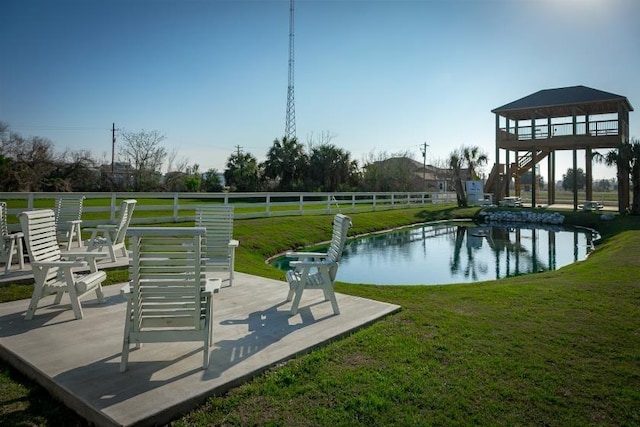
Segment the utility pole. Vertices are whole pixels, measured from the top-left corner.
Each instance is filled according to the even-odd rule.
[[[112,123],[112,145],[111,168],[112,180],[114,176],[114,170],[115,150],[116,138],[115,133],[116,129],[115,128],[115,123]]]
[[[429,147],[429,146],[425,141],[420,147],[421,152],[423,156],[423,175],[424,189],[425,193],[427,189],[426,174],[426,155],[427,147]]]
[[[244,161],[241,160],[242,149],[243,148],[239,145],[236,146],[237,154],[237,160],[241,170],[243,169],[243,165]]]

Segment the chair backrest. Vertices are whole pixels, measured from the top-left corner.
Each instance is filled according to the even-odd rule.
[[[122,201],[119,214],[118,225],[115,235],[114,240],[114,244],[123,243],[125,239],[127,230],[129,226],[134,211],[138,200],[132,199],[127,199]]]
[[[56,199],[55,212],[55,222],[58,230],[68,230],[69,226],[68,221],[81,220],[84,200],[85,196],[76,197],[60,197]]]
[[[0,202],[0,236],[3,237],[8,236],[9,234],[7,218],[7,207],[6,202],[2,201],[4,202]]]
[[[0,254],[5,252],[6,246],[5,237],[9,235],[7,221],[7,215],[6,211],[7,209],[6,202],[0,202]]]
[[[137,227],[128,229],[132,251],[130,262],[130,274],[133,303],[132,314],[133,318],[132,329],[138,331],[147,328],[186,328],[203,329],[204,303],[202,295],[206,282],[201,245],[206,230],[196,227]]]
[[[341,259],[342,255],[347,238],[348,229],[351,227],[352,223],[350,218],[342,214],[338,214],[334,216],[333,225],[333,230],[331,243],[327,251],[327,260],[336,262],[337,264]],[[332,280],[335,280],[338,266],[336,265],[330,269],[330,275]]]
[[[206,228],[206,246],[205,250],[208,257],[225,257],[229,256],[229,242],[233,237],[234,208],[230,205],[219,205],[215,206],[200,206],[196,207],[196,226]]]
[[[61,257],[61,253],[56,236],[56,230],[55,213],[50,208],[23,212],[19,216],[29,258],[32,263],[52,261],[60,261]],[[58,271],[59,267],[53,267],[48,270],[44,283],[53,279],[60,274],[62,274],[62,270]]]
[[[9,234],[8,230],[7,219],[7,209],[6,202],[0,202],[0,236],[3,237],[8,235]]]

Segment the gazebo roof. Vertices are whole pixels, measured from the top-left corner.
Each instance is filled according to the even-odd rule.
[[[536,118],[572,116],[572,107],[576,107],[577,113],[581,115],[586,114],[590,115],[597,114],[617,113],[619,102],[629,111],[633,111],[633,108],[626,97],[619,95],[583,86],[574,86],[570,87],[542,90],[492,110],[492,112],[511,119],[531,119],[534,113]]]

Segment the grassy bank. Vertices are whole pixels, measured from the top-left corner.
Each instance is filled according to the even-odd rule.
[[[556,271],[472,285],[383,287],[337,284],[337,291],[402,305],[402,311],[352,335],[270,371],[222,397],[211,398],[206,405],[175,422],[175,426],[208,425],[561,425],[640,425],[640,230],[640,218],[621,218],[603,223],[595,213],[567,213],[567,222],[597,228],[603,236],[603,242],[588,260]],[[241,242],[236,263],[239,271],[282,279],[282,273],[265,264],[263,259],[283,251],[329,239],[331,216],[305,216],[236,221],[235,234]],[[0,424],[6,425],[70,425],[83,423],[47,397],[43,391],[3,365],[0,375]],[[361,234],[429,220],[475,216],[476,209],[459,210],[438,208],[354,214],[352,234]],[[0,289],[1,298],[18,298]]]

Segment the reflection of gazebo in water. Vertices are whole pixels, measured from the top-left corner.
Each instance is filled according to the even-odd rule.
[[[536,206],[536,174],[535,166],[547,157],[549,175],[548,204],[555,203],[555,159],[557,150],[573,150],[573,169],[577,170],[577,152],[582,149],[585,153],[586,199],[592,201],[592,149],[613,148],[629,140],[629,112],[634,110],[626,97],[582,86],[574,86],[540,91],[492,110],[496,119],[496,162],[485,185],[485,192],[494,194],[496,202],[509,195],[509,183],[513,179],[515,183],[515,195],[520,196],[520,177],[527,172],[531,174],[531,184],[532,206]],[[619,169],[618,176],[625,178],[618,180],[618,203],[621,212],[629,206],[629,184],[626,172]],[[574,209],[578,208],[577,174],[573,174],[573,201]],[[500,149],[505,151],[504,163],[500,162]]]
[[[471,277],[474,281],[479,279],[478,272],[484,275],[488,272],[487,258],[480,252],[485,240],[494,257],[495,276],[489,279],[499,279],[527,274],[556,270],[560,259],[560,266],[586,258],[593,246],[594,235],[585,230],[566,228],[557,225],[512,223],[501,222],[474,226],[460,225],[454,226],[454,251],[450,261],[450,271],[454,274],[464,273],[464,277]],[[570,259],[565,251],[569,248],[568,233],[573,233],[573,255]],[[466,260],[463,256],[463,245],[466,240]],[[557,257],[560,250],[560,258]]]

